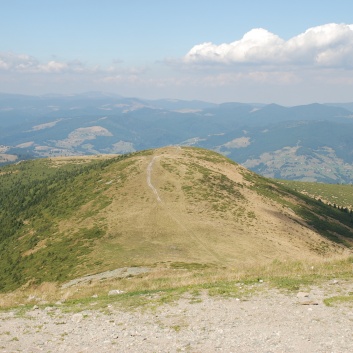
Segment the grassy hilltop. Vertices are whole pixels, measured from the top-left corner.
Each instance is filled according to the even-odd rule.
[[[249,268],[284,261],[318,260],[347,253],[353,244],[353,230],[350,215],[298,192],[293,188],[255,174],[219,154],[207,150],[192,148],[168,147],[120,156],[110,156],[40,159],[0,168],[0,291],[5,292],[46,282],[64,283],[78,277],[124,267],[139,267],[160,268],[167,271],[191,270]]]

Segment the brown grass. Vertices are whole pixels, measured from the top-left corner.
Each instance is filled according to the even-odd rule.
[[[59,167],[63,165],[70,164],[80,164],[89,163],[93,161],[98,161],[98,160],[114,158],[115,157],[119,155],[117,154],[101,154],[99,155],[94,155],[72,156],[64,156],[48,158],[49,163],[50,162],[51,167]]]
[[[55,283],[43,283],[39,286],[28,284],[11,293],[0,295],[0,308],[16,307],[21,304],[30,305],[48,305],[59,301],[64,302],[68,300],[88,298],[95,296],[106,298],[109,291],[113,289],[118,289],[128,293],[136,293],[137,297],[141,294],[153,293],[157,291],[177,291],[182,288],[188,293],[196,290],[211,289],[216,287],[233,288],[237,284],[257,283],[260,279],[269,284],[279,285],[280,281],[295,281],[307,285],[307,279],[319,286],[331,278],[340,278],[344,280],[350,280],[353,266],[352,258],[342,255],[322,260],[302,261],[283,261],[275,260],[265,265],[250,266],[242,265],[230,268],[213,267],[201,269],[188,268],[187,263],[185,269],[171,269],[172,263],[158,264],[151,272],[133,277],[92,281],[90,284],[78,285],[63,289]]]
[[[73,219],[64,222],[58,229],[78,229],[84,221],[90,224],[99,224],[106,229],[106,236],[96,244],[85,265],[87,273],[96,272],[94,263],[99,263],[99,271],[134,265],[150,266],[156,263],[168,261],[177,262],[193,262],[231,267],[244,265],[249,266],[270,263],[273,259],[286,260],[304,260],[308,258],[317,259],[344,252],[343,248],[323,238],[290,210],[262,197],[247,187],[242,174],[245,169],[226,161],[214,163],[200,158],[188,149],[171,147],[155,150],[154,155],[136,157],[136,163],[124,171],[128,176],[122,187],[118,182],[120,172],[112,167],[105,178],[113,181],[106,193],[112,201],[110,205],[95,214],[87,221],[78,216],[89,206],[83,208]],[[215,211],[213,207],[214,201],[206,199],[195,202],[192,197],[188,197],[182,188],[187,182],[195,188],[201,181],[200,172],[189,170],[192,164],[207,168],[215,173],[224,174],[231,180],[245,187],[237,189],[243,196],[242,200],[229,201],[224,211]],[[147,184],[147,166],[154,156],[158,156],[154,163],[151,179],[163,202],[158,202],[154,194]],[[325,253],[320,253],[316,244],[324,244]]]

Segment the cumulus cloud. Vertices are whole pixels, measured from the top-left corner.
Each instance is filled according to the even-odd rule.
[[[21,54],[5,53],[0,53],[0,69],[5,70],[11,70],[20,71],[28,69],[38,64],[37,60],[36,60],[32,57],[28,55]]]
[[[43,65],[40,65],[37,67],[40,71],[48,73],[49,72],[61,72],[67,70],[68,66],[66,63],[64,63],[53,61],[49,61],[49,62]]]
[[[323,67],[336,67],[353,68],[353,25],[339,24],[332,23],[311,28],[300,34],[286,41],[278,36],[262,28],[253,29],[247,33],[239,40],[230,43],[226,43],[218,45],[208,42],[196,45],[184,56],[183,61],[188,64],[225,64],[229,65],[238,64],[283,65],[305,65]]]
[[[84,64],[78,61],[62,62],[64,61],[51,60],[47,62],[42,63],[36,58],[26,54],[19,54],[4,52],[0,52],[0,70],[5,71],[23,73],[55,73],[74,72],[78,73],[86,70]]]
[[[22,74],[84,74],[89,75],[92,77],[98,76],[101,81],[125,81],[134,82],[138,81],[141,76],[146,73],[147,69],[146,67],[123,67],[122,62],[114,60],[111,66],[105,67],[97,65],[88,65],[78,60],[70,61],[66,61],[52,60],[45,62],[40,61],[36,58],[26,54],[17,54],[4,52],[0,52],[0,72],[6,72]]]

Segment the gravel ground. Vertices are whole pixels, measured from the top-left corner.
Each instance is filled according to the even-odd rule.
[[[89,283],[91,281],[113,278],[121,278],[138,275],[144,273],[151,271],[149,268],[141,267],[123,267],[125,268],[120,268],[113,270],[91,275],[89,275],[72,280],[62,285],[62,288],[68,288],[80,284],[80,285]]]
[[[313,288],[306,293],[302,292],[285,294],[274,290],[266,290],[247,299],[210,297],[205,294],[198,298],[185,297],[172,304],[161,305],[155,310],[143,310],[125,311],[110,305],[107,312],[88,310],[76,313],[63,313],[59,305],[55,307],[39,308],[35,307],[23,316],[17,315],[16,310],[0,314],[0,352],[148,352],[182,352],[287,353],[295,352],[306,353],[348,353],[353,352],[353,310],[351,306],[341,304],[334,307],[325,306],[322,301],[326,297],[343,292],[342,285],[335,281],[324,288]],[[345,285],[344,291],[352,290]]]

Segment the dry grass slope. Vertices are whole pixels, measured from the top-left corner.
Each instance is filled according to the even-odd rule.
[[[54,233],[22,252],[22,258],[32,257],[44,250],[50,255],[67,244],[67,252],[71,252],[76,243],[84,246],[84,252],[76,258],[77,263],[68,270],[64,277],[58,277],[60,283],[82,276],[125,267],[143,266],[151,269],[150,274],[140,275],[141,280],[135,285],[127,279],[119,280],[119,286],[130,290],[143,288],[155,290],[162,286],[200,284],[229,278],[233,280],[245,273],[254,273],[269,266],[268,272],[289,267],[291,263],[306,263],[309,258],[312,263],[349,256],[353,233],[349,225],[334,219],[335,214],[324,214],[324,205],[287,189],[273,181],[260,177],[217,153],[197,148],[166,147],[159,149],[135,153],[123,159],[117,159],[103,168],[97,170],[84,182],[71,181],[70,188],[75,186],[83,190],[92,190],[86,202],[79,204],[67,217],[60,214],[55,218]],[[33,235],[39,236],[40,229],[30,229],[32,222],[27,220],[29,232],[19,238],[19,249],[24,244],[29,244]],[[61,160],[50,160],[51,166],[59,169],[69,163],[89,162],[81,158],[77,162]],[[98,289],[94,286],[86,290],[89,295]],[[58,275],[65,263],[58,262]],[[57,279],[45,280],[54,283]],[[311,271],[308,264],[303,266]]]
[[[244,176],[251,173],[221,156],[209,151],[194,149],[170,147],[156,150],[151,155],[137,155],[129,167],[125,169],[126,179],[120,187],[119,170],[110,169],[103,180],[111,185],[105,193],[111,200],[110,205],[92,216],[87,222],[98,224],[106,229],[106,235],[95,243],[95,247],[85,265],[99,264],[99,270],[103,270],[127,266],[154,266],[161,263],[199,263],[217,267],[228,266],[264,264],[274,260],[320,258],[344,252],[346,248],[325,238],[321,235],[291,209],[276,201],[259,194],[255,189],[251,188],[252,182]],[[147,183],[147,169],[154,158],[150,179],[160,198],[161,202]],[[77,228],[77,215],[65,225],[71,228]],[[293,196],[292,202],[297,203]]]

